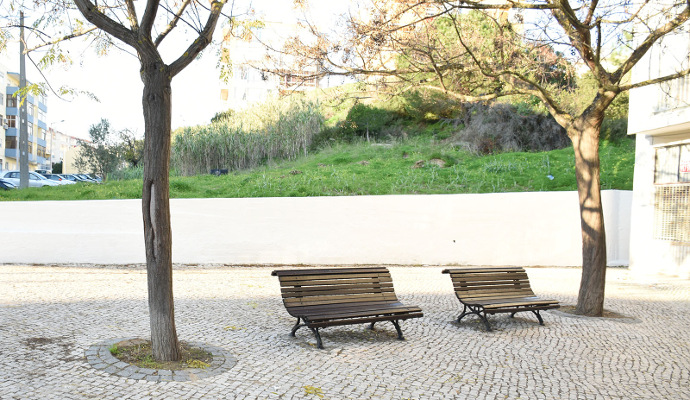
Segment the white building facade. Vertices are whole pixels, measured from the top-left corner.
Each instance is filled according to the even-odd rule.
[[[632,271],[645,275],[662,274],[690,279],[690,76],[659,84],[631,90],[628,129],[628,134],[636,136],[636,156],[631,224],[630,267]],[[686,29],[667,37],[658,45],[633,69],[632,78],[633,83],[668,75],[687,68],[690,51],[690,33]]]

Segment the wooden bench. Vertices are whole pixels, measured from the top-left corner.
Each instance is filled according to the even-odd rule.
[[[560,308],[558,301],[539,298],[533,293],[525,270],[520,267],[487,267],[483,268],[468,268],[446,269],[441,272],[450,275],[456,295],[465,308],[458,318],[459,323],[467,314],[475,314],[482,319],[488,332],[492,330],[487,318],[487,314],[510,313],[512,318],[517,312],[531,311],[535,314],[540,324],[544,324],[539,311]]]
[[[374,328],[375,323],[381,321],[392,321],[400,340],[405,340],[398,321],[423,316],[421,309],[415,306],[406,306],[399,302],[394,292],[391,275],[386,268],[335,268],[331,269],[301,269],[272,271],[272,275],[279,277],[283,301],[288,313],[298,320],[292,329],[291,336],[301,327],[305,326],[311,329],[316,338],[318,348],[323,349],[319,329],[332,326],[366,323],[370,323],[370,329]]]

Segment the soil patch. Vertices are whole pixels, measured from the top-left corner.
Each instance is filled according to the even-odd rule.
[[[208,351],[184,342],[180,342],[182,357],[180,361],[158,361],[154,360],[151,344],[150,340],[138,339],[130,339],[116,343],[109,348],[111,354],[121,361],[141,368],[175,370],[182,370],[191,368],[196,369],[203,369],[208,368],[213,360],[213,355]]]

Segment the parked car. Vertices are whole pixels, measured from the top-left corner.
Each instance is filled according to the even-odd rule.
[[[80,178],[81,178],[85,181],[96,183],[101,183],[96,180],[92,178],[87,174],[73,174],[75,175]]]
[[[60,176],[76,183],[84,182],[93,183],[93,182],[89,180],[84,180],[86,179],[82,178],[76,174],[60,174]]]
[[[52,173],[52,171],[44,169],[37,169],[33,172],[35,172],[44,176],[45,176]]]
[[[17,186],[10,182],[6,180],[2,179],[0,179],[0,189],[4,190],[17,189]]]
[[[43,176],[51,180],[57,181],[58,183],[62,185],[71,184],[75,184],[76,182],[67,179],[58,174],[48,174]]]
[[[39,174],[33,171],[29,171],[29,187],[57,186],[60,184],[55,181],[50,180]],[[20,186],[20,171],[14,170],[9,171],[5,171],[0,173],[0,178],[1,178],[12,183],[18,187]]]
[[[99,176],[95,174],[87,174],[89,177],[95,180],[99,183],[102,183],[102,178]]]

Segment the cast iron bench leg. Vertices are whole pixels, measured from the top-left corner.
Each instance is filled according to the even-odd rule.
[[[398,321],[396,320],[391,320],[391,321],[395,327],[396,330],[398,334],[398,340],[405,340]]]
[[[532,311],[536,316],[538,320],[540,325],[544,325],[543,319],[542,318],[540,314],[540,310],[532,310]]]
[[[305,326],[300,324],[300,318],[297,318],[297,322],[296,323],[293,327],[290,334],[293,337],[295,337],[295,333],[301,326]]]
[[[322,349],[324,349],[321,338],[319,332],[318,328],[310,328],[314,334],[316,338],[317,342],[317,348]]]
[[[375,322],[371,322],[370,326],[369,327],[370,330],[374,330],[374,328]]]

